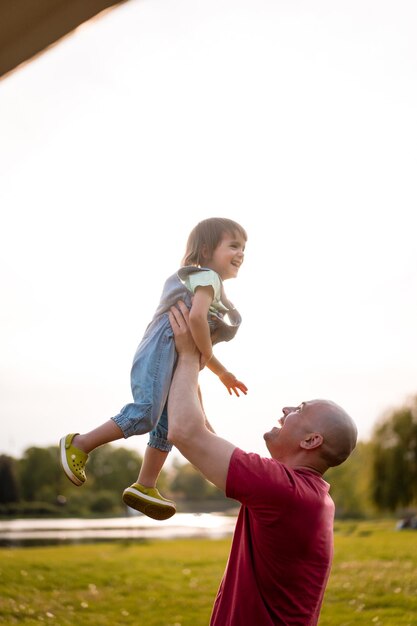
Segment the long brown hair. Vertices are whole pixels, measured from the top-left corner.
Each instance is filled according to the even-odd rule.
[[[199,266],[203,264],[202,250],[204,245],[209,258],[222,239],[225,232],[231,235],[239,234],[247,242],[247,233],[241,225],[231,219],[223,218],[209,218],[198,223],[191,232],[188,238],[185,253],[182,262],[182,266],[191,265]]]

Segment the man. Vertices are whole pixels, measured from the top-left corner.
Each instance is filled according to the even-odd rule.
[[[330,401],[316,400],[301,403],[298,407],[285,407],[280,422],[281,428],[274,427],[263,436],[271,458],[263,458],[257,454],[244,452],[231,443],[219,437],[205,427],[204,414],[198,396],[198,378],[200,367],[200,357],[188,329],[188,309],[181,303],[169,313],[179,357],[168,401],[169,439],[204,476],[229,496],[241,502],[241,506],[228,562],[212,612],[210,626],[316,626],[332,561],[334,504],[328,492],[329,486],[321,476],[328,468],[342,463],[356,446],[357,432],[355,424],[342,408]]]

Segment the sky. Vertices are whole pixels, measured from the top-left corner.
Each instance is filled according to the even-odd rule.
[[[19,457],[27,447],[54,445],[68,432],[86,432],[119,412],[131,399],[129,375],[134,352],[157,305],[165,278],[178,269],[190,230],[202,219],[219,215],[237,220],[249,232],[245,261],[237,279],[226,282],[226,291],[244,318],[235,340],[216,347],[215,354],[250,389],[246,397],[233,398],[211,372],[203,371],[200,378],[207,415],[218,433],[246,450],[266,453],[262,436],[280,417],[282,407],[314,398],[328,398],[342,405],[355,418],[361,440],[368,440],[379,419],[417,394],[417,249],[415,236],[417,141],[417,7],[414,1],[356,0],[131,0],[80,27],[77,31],[0,81],[0,273],[2,301],[0,309],[0,452]],[[140,436],[119,443],[143,453],[148,437]]]

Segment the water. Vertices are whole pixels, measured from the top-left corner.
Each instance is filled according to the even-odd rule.
[[[200,514],[184,513],[178,513],[166,521],[156,521],[140,514],[135,516],[100,519],[83,519],[79,518],[63,519],[24,519],[0,521],[0,546],[11,546],[48,545],[63,543],[77,543],[97,541],[124,540],[135,540],[187,538],[221,538],[229,536],[233,533],[236,517],[218,513],[204,513]]]

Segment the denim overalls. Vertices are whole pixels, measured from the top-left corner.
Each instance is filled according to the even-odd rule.
[[[179,300],[183,301],[190,310],[192,294],[182,281],[190,274],[210,270],[194,266],[185,266],[166,280],[160,302],[151,322],[148,326],[135,354],[131,371],[131,385],[134,402],[124,406],[118,414],[112,418],[122,431],[125,438],[150,432],[148,445],[166,451],[171,450],[172,446],[167,440],[168,425],[167,416],[167,399],[177,357],[173,335],[168,316],[169,309]],[[208,321],[213,344],[223,341],[228,341],[234,337],[241,323],[241,316],[228,300],[221,284],[221,302],[227,309],[227,313],[230,323],[225,323],[223,311],[209,312]]]

